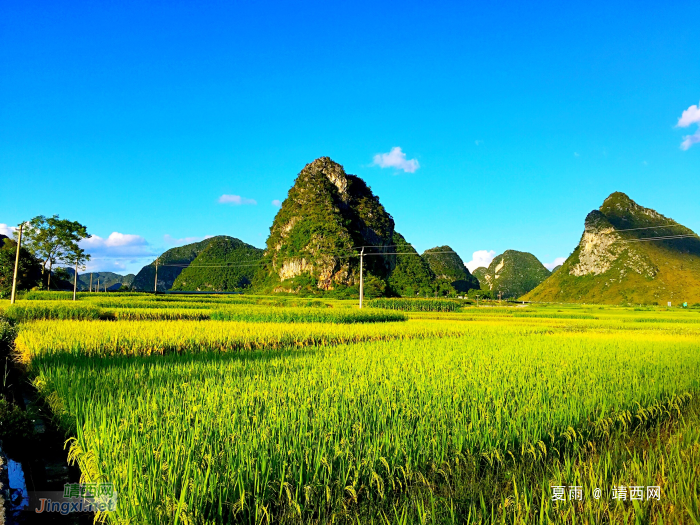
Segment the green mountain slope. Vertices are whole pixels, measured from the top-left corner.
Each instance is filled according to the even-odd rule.
[[[598,210],[594,210],[586,217],[584,231],[579,244],[562,266],[553,276],[523,298],[528,300],[619,304],[624,303],[661,304],[700,301],[700,238],[691,230],[651,209],[640,206],[623,193],[617,192],[610,195]],[[673,239],[659,239],[659,237],[678,236]]]
[[[417,291],[424,288],[426,277],[423,268],[412,273],[407,269],[403,274],[402,265],[394,279],[390,278],[398,263],[393,244],[406,241],[401,237],[394,237],[394,220],[363,180],[356,176],[346,174],[342,166],[327,157],[322,157],[306,165],[298,175],[272,224],[260,270],[255,278],[255,287],[263,291],[284,292],[357,292],[359,281],[359,247],[366,246],[364,265],[366,283],[373,283],[373,289],[391,290],[391,284],[401,290]]]
[[[174,248],[168,250],[158,257],[158,291],[165,291],[171,288],[175,280],[185,267],[189,265],[206,246],[210,243],[213,238],[209,238],[202,241]],[[155,278],[155,260],[148,265],[143,267],[135,277],[131,287],[135,290],[144,291],[153,291]]]
[[[393,238],[393,243],[395,246],[395,251],[402,255],[396,255],[396,263],[389,277],[388,282],[390,290],[393,294],[402,296],[431,295],[434,290],[433,284],[435,279],[435,275],[428,264],[418,253],[405,239],[400,233],[394,231]]]
[[[210,239],[209,243],[197,256],[176,278],[172,286],[171,290],[196,291],[239,291],[249,287],[254,276],[259,267],[259,262],[264,251],[232,237],[221,236]]]
[[[448,246],[440,246],[425,251],[422,256],[429,266],[438,281],[447,281],[457,292],[466,292],[470,289],[476,289],[480,288],[480,284],[477,278],[472,275],[466,267],[461,257]]]
[[[486,284],[486,281],[485,277],[488,272],[488,268],[484,267],[478,267],[472,272],[472,276],[476,278],[478,280],[480,284],[480,288],[484,289]]]
[[[500,292],[503,298],[517,298],[533,289],[549,277],[550,273],[535,256],[529,253],[512,250],[508,250],[502,254],[495,257],[484,273],[476,269],[473,274],[477,275],[482,289],[488,290],[492,292],[493,297],[497,297]]]

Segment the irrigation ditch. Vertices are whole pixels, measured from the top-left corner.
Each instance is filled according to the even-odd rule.
[[[50,514],[37,512],[31,497],[44,493],[63,493],[65,484],[80,482],[80,468],[68,464],[68,450],[64,447],[67,436],[56,425],[49,408],[40,398],[33,386],[25,369],[13,359],[12,351],[16,330],[15,324],[0,317],[0,437],[0,524],[15,525],[28,525],[44,523],[55,523],[59,525],[80,525],[94,523],[94,513],[88,512],[63,514],[55,512]]]

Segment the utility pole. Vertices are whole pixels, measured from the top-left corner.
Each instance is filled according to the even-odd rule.
[[[97,285],[96,292],[97,292],[101,291],[99,289],[99,276],[97,280]]]
[[[158,263],[158,257],[155,262],[155,272],[154,289],[154,293],[157,293],[157,281]]]
[[[480,297],[477,293],[476,297],[477,303],[477,308],[479,305],[479,297]]]
[[[502,293],[503,292],[499,291],[499,306],[501,303]]]
[[[18,271],[20,252],[22,237],[23,228],[24,222],[19,227],[19,232],[17,246],[15,265],[13,275],[13,282],[11,296],[11,304],[15,304],[16,294],[16,288]]]
[[[360,291],[359,304],[359,308],[362,309],[363,305],[363,264],[364,248],[363,246],[361,251],[360,258]]]
[[[76,258],[74,278],[74,280],[73,301],[76,301],[77,284],[78,272],[78,260],[76,256]]]
[[[93,292],[93,274],[91,271],[90,276],[90,282],[89,291],[92,292]]]

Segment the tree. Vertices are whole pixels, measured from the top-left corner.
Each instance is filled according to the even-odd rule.
[[[86,227],[78,222],[61,219],[56,215],[49,218],[40,215],[30,221],[25,234],[26,246],[42,263],[42,282],[46,281],[47,288],[50,289],[51,270],[54,264],[61,263],[69,263],[70,254],[75,255],[80,249],[78,245],[80,240],[91,237],[88,233]]]
[[[16,241],[8,238],[0,239],[0,298],[9,296],[11,292],[16,255],[17,245]],[[20,253],[17,281],[17,290],[26,290],[38,285],[41,281],[41,264],[28,250],[22,247]]]
[[[474,298],[477,296],[485,300],[487,299],[491,299],[493,294],[490,290],[478,289],[470,289],[468,292],[468,297],[470,298]]]

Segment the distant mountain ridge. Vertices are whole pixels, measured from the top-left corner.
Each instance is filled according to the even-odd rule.
[[[78,272],[78,278],[77,289],[80,291],[89,291],[92,281],[92,289],[95,290],[99,282],[99,289],[103,291],[106,287],[108,291],[112,291],[117,290],[123,286],[131,286],[135,276],[134,274],[121,275],[113,272]],[[70,276],[70,282],[73,282],[74,268],[64,268]]]
[[[584,231],[577,247],[556,273],[524,298],[531,300],[600,303],[632,303],[657,304],[700,301],[700,239],[692,230],[653,210],[639,205],[622,192],[615,192],[605,199],[600,208],[589,213],[585,220]]]

